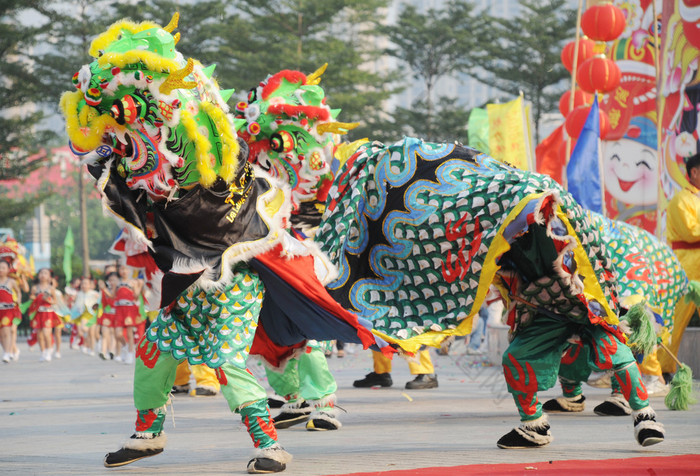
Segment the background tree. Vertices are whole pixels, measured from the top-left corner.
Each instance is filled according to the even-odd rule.
[[[474,61],[482,70],[476,68],[469,74],[486,84],[491,85],[510,96],[517,96],[521,90],[526,99],[532,102],[533,116],[535,131],[535,142],[539,143],[539,120],[544,113],[555,110],[559,99],[566,86],[562,81],[568,78],[569,74],[561,62],[560,53],[563,46],[575,36],[576,9],[567,8],[567,0],[520,0],[521,13],[516,17],[509,19],[485,16],[488,25],[479,32],[479,46]]]
[[[223,30],[223,55],[232,59],[231,68],[227,70],[227,82],[241,92],[246,92],[268,76],[283,69],[295,69],[310,74],[325,63],[330,64],[321,82],[328,97],[328,104],[343,111],[338,120],[346,122],[361,121],[361,126],[350,134],[349,138],[374,137],[390,127],[382,113],[382,103],[398,89],[391,84],[394,78],[379,60],[383,51],[377,44],[380,40],[376,34],[382,14],[380,9],[387,6],[388,0],[329,0],[322,2],[303,0],[238,0],[233,4],[237,9],[228,13],[227,19],[239,26]]]
[[[408,108],[398,107],[394,114],[397,122],[402,123],[412,132],[430,140],[466,140],[466,127],[468,112],[456,105],[454,99],[447,96],[435,97],[435,88],[438,81],[442,78],[467,70],[471,64],[471,58],[477,45],[476,35],[481,34],[480,17],[476,15],[472,4],[463,0],[451,0],[438,9],[431,8],[421,14],[414,5],[406,5],[400,13],[396,23],[381,29],[392,45],[385,51],[408,68],[411,77],[422,82],[423,92]]]
[[[54,138],[54,134],[42,123],[44,116],[43,111],[36,104],[42,100],[43,94],[40,85],[36,82],[32,54],[41,30],[39,26],[26,24],[19,19],[39,7],[45,2],[24,0],[8,0],[0,4],[0,182],[20,178],[41,166],[46,158],[46,154],[39,153]],[[35,194],[19,199],[9,199],[3,193],[0,197],[0,226],[7,226],[16,216],[29,214],[38,203],[46,198],[46,194]]]
[[[88,54],[89,47],[93,39],[115,20],[114,0],[71,0],[73,1],[52,2],[38,9],[45,21],[38,39],[42,42],[35,56],[36,66],[36,80],[41,83],[47,110],[57,115],[59,99],[62,93],[70,90],[72,76],[82,65],[90,62],[91,58]],[[105,253],[110,244],[95,239],[108,230],[113,238],[116,233],[112,220],[94,212],[100,210],[99,201],[94,198],[88,203],[87,195],[90,188],[86,185],[92,181],[87,177],[83,166],[75,175],[76,186],[73,190],[61,191],[60,195],[46,203],[46,214],[50,217],[63,214],[67,206],[76,215],[76,220],[61,219],[60,221],[52,220],[51,237],[53,261],[57,256],[56,250],[61,251],[65,232],[69,222],[79,238],[76,242],[76,255],[78,259],[73,261],[82,264],[82,275],[89,275],[90,250],[95,250],[96,254]],[[63,118],[58,116],[55,122],[63,129]],[[60,136],[65,137],[65,133],[61,132]]]

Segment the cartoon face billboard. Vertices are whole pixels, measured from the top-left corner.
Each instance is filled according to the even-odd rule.
[[[688,186],[684,159],[698,152],[700,100],[700,77],[698,77],[698,68],[700,60],[700,0],[665,0],[663,4],[663,12],[661,52],[662,75],[660,81],[661,86],[659,98],[661,114],[661,154],[662,160],[661,177],[661,192],[658,205],[660,212],[660,232],[665,230],[665,209],[671,197],[680,189]]]
[[[601,109],[607,113],[610,121],[610,131],[602,142],[601,147],[606,194],[607,216],[642,227],[653,233],[656,227],[658,184],[657,123],[655,50],[654,27],[659,24],[662,0],[656,0],[657,16],[650,0],[635,1],[615,2],[624,12],[627,22],[626,29],[620,37],[609,45],[607,54],[620,67],[622,79],[619,86],[601,101]]]

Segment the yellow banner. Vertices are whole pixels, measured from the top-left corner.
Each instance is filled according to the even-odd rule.
[[[489,122],[489,141],[490,155],[499,160],[510,164],[523,170],[530,170],[528,157],[530,152],[530,144],[527,123],[522,96],[514,100],[503,104],[486,104]]]

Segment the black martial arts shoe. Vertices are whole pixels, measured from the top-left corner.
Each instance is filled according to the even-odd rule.
[[[438,382],[436,374],[419,374],[415,379],[406,383],[405,388],[408,389],[429,389],[438,387]]]
[[[322,431],[337,430],[341,428],[342,424],[336,417],[335,410],[319,410],[313,412],[309,418],[309,420],[306,425],[306,429],[309,431]]]
[[[308,420],[312,410],[309,404],[302,400],[301,402],[287,403],[282,406],[279,414],[273,418],[275,427],[277,429],[284,429],[300,423],[302,423]]]
[[[543,414],[541,417],[535,420],[521,423],[519,427],[512,430],[497,441],[497,447],[505,449],[522,449],[542,447],[548,445],[553,439],[548,422],[547,415]]]
[[[277,409],[282,407],[286,402],[287,401],[283,398],[278,396],[278,395],[268,396],[268,406],[272,409]]]
[[[656,414],[650,406],[644,408],[633,412],[635,437],[638,443],[644,447],[660,443],[664,441],[664,428],[662,424],[656,422],[655,418]]]
[[[248,463],[247,468],[247,472],[253,474],[257,474],[274,473],[284,471],[286,468],[286,463],[291,462],[292,456],[276,443],[273,446],[262,449],[256,449],[254,456]]]
[[[555,399],[551,399],[545,402],[542,407],[545,412],[552,413],[577,412],[584,412],[585,404],[585,395],[579,395],[575,397],[559,397]]]
[[[134,434],[126,441],[118,451],[106,454],[104,461],[104,466],[109,468],[112,467],[117,467],[129,464],[144,458],[156,455],[163,452],[167,439],[165,434],[162,432],[154,436],[148,437],[142,434]]]
[[[370,372],[372,373],[367,374],[363,379],[354,381],[353,384],[354,387],[362,388],[377,387],[391,387],[393,383],[390,373],[383,373],[379,374],[374,372]]]
[[[624,416],[632,414],[632,410],[628,403],[621,394],[615,393],[594,408],[594,413],[601,416]]]
[[[208,387],[196,387],[195,390],[195,396],[214,396],[218,395],[218,392]]]
[[[189,383],[184,385],[174,385],[171,390],[172,395],[173,394],[188,394],[190,391],[190,387]]]

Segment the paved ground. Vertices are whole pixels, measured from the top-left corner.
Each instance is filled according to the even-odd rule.
[[[552,415],[554,443],[538,450],[499,450],[494,442],[517,423],[517,415],[498,368],[480,365],[474,358],[461,355],[465,347],[457,345],[449,356],[433,356],[441,387],[433,390],[403,391],[403,384],[410,379],[405,362],[394,362],[394,387],[387,389],[353,389],[352,382],[370,370],[370,354],[359,350],[342,359],[330,358],[330,365],[337,379],[339,404],[348,412],[342,415],[343,429],[333,432],[307,432],[302,426],[280,431],[280,441],[295,457],[284,474],[305,476],[486,463],[511,463],[574,459],[629,458],[697,453],[700,448],[700,405],[685,413],[666,410],[660,398],[652,402],[667,430],[667,442],[643,449],[634,442],[631,418],[596,417],[591,409],[604,399],[607,391],[586,387],[588,409],[580,415]],[[238,417],[229,413],[224,397],[174,397],[175,429],[169,414],[166,429],[169,439],[165,453],[125,467],[110,470],[101,466],[104,452],[116,449],[133,430],[134,413],[131,399],[132,367],[102,360],[65,349],[63,359],[44,364],[22,344],[20,362],[0,366],[0,474],[93,475],[111,474],[138,475],[194,475],[243,474],[253,445]],[[557,395],[556,388],[541,395],[545,398]],[[262,374],[262,367],[253,366],[255,374]]]

